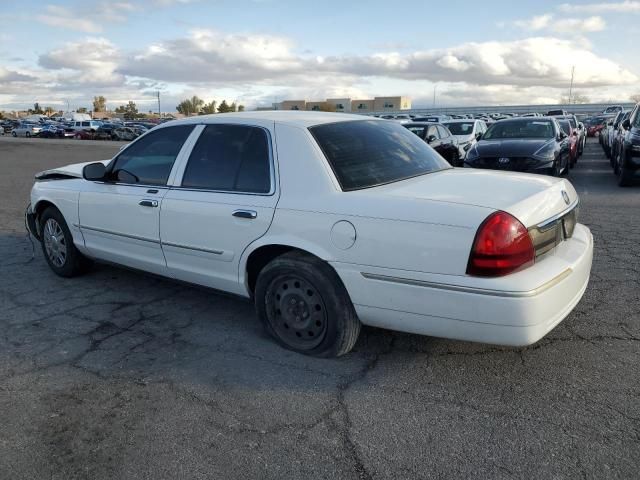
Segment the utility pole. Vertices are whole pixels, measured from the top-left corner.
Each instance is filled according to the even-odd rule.
[[[161,109],[160,96],[160,92],[161,91],[157,90],[157,94],[158,110],[158,115],[160,119],[161,117]]]
[[[572,91],[574,79],[575,66],[572,66],[571,74],[571,78],[569,94],[569,104],[571,104],[572,95]]]
[[[433,108],[435,108],[436,104],[436,94],[437,84],[434,84],[433,95]]]

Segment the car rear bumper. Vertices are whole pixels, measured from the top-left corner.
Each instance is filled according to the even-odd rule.
[[[435,275],[335,263],[333,265],[347,288],[361,321],[367,325],[425,335],[494,344],[517,346],[529,345],[541,339],[567,316],[581,299],[588,285],[593,253],[593,239],[588,227],[578,224],[571,239],[561,243],[553,252],[532,267],[499,279],[482,279],[466,276],[435,279]]]

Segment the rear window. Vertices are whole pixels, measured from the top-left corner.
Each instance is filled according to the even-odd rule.
[[[326,157],[344,191],[361,189],[389,183],[449,168],[449,164],[416,135],[397,123],[371,120],[362,120],[324,124],[309,128],[310,131]]]
[[[474,122],[453,122],[449,123],[443,123],[449,130],[453,135],[471,135],[473,132]]]

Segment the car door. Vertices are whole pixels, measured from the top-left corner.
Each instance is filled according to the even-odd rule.
[[[459,154],[458,149],[457,142],[448,129],[441,125],[439,125],[436,127],[440,136],[441,145],[444,152],[443,156],[454,166],[456,166],[454,161]]]
[[[166,264],[160,245],[159,223],[160,205],[168,189],[167,184],[175,162],[181,152],[189,146],[188,139],[195,125],[179,125],[159,129],[133,143],[125,149],[110,163],[106,182],[87,182],[79,197],[79,225],[87,248],[93,257],[160,274],[166,274]]]
[[[426,132],[425,141],[435,150],[442,156],[446,158],[445,156],[445,152],[440,141],[440,136],[437,130],[436,125],[429,125]]]
[[[176,183],[164,197],[160,214],[160,236],[170,275],[178,279],[238,294],[247,293],[239,283],[239,261],[242,253],[249,244],[266,233],[272,220],[278,198],[272,141],[273,135],[273,122],[255,125],[235,124],[211,124],[201,126],[202,132],[181,172],[176,174]]]

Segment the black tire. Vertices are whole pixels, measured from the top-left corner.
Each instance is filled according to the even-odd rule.
[[[451,165],[455,167],[457,167],[461,166],[460,157],[460,155],[458,151],[456,150],[452,155]]]
[[[12,131],[12,136],[15,137],[17,137],[17,133],[14,131],[13,133]]]
[[[301,252],[289,252],[274,259],[261,271],[258,277],[255,290],[255,304],[257,313],[267,332],[283,347],[303,354],[319,357],[336,357],[348,353],[356,343],[361,328],[361,324],[345,288],[337,274],[326,262]]]
[[[71,233],[63,216],[59,210],[54,207],[48,207],[43,213],[40,218],[40,229],[42,238],[41,243],[43,254],[49,266],[54,273],[62,277],[72,277],[84,273],[91,266],[91,261],[79,252],[74,245]],[[51,219],[51,226],[57,225],[60,229],[60,234],[55,234],[56,240],[51,241],[48,223]],[[53,250],[59,254],[63,247],[66,254],[62,255],[57,255],[49,251],[48,242],[55,244]],[[59,260],[63,257],[62,261]]]
[[[560,163],[561,162],[561,158],[557,158],[554,162],[553,166],[550,170],[549,176],[550,175],[554,177],[561,177],[562,167]]]
[[[28,130],[25,134],[26,137],[29,138],[31,137],[30,131],[29,133]]]
[[[624,151],[620,153],[620,161],[618,165],[617,182],[619,186],[624,187],[632,185],[633,181],[633,172],[626,168],[625,169],[625,164]]]

